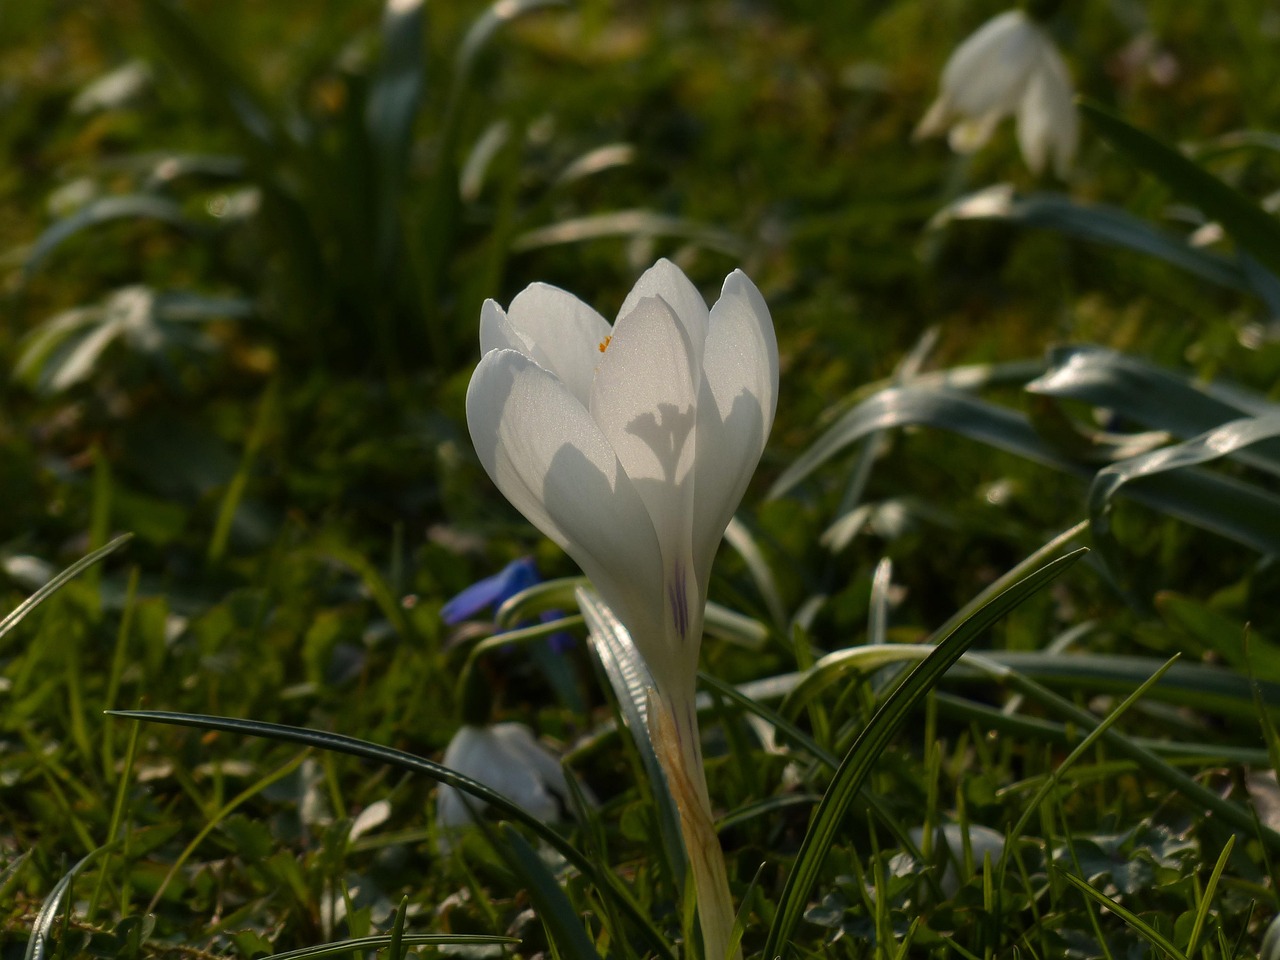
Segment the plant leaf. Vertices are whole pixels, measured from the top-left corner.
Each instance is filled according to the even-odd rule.
[[[1080,560],[1088,552],[1084,547],[1049,562],[994,597],[940,639],[932,653],[917,665],[884,701],[849,750],[814,815],[780,897],[762,954],[770,958],[783,958],[791,947],[791,937],[801,918],[822,865],[848,807],[883,750],[914,707],[979,636],[998,619]]]
[[[1080,110],[1112,145],[1148,172],[1156,176],[1184,201],[1195,205],[1209,217],[1220,222],[1238,244],[1273,273],[1280,273],[1280,223],[1251,200],[1180,153],[1097,104],[1087,101],[1079,101]]]

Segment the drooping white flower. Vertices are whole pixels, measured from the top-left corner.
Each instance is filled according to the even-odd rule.
[[[570,791],[564,771],[557,757],[539,742],[527,726],[517,723],[501,723],[487,726],[463,725],[448,744],[442,763],[446,766],[497,791],[539,819],[550,822],[563,819],[570,808]],[[437,815],[442,851],[448,851],[451,832],[472,822],[472,808],[478,812],[483,805],[478,799],[467,797],[455,788],[442,784],[438,790]]]
[[[739,270],[727,276],[718,302],[710,309],[687,277],[673,264],[662,259],[641,277],[625,300],[614,325],[573,295],[547,284],[533,284],[517,296],[506,311],[490,300],[481,308],[481,358],[467,393],[467,421],[479,458],[496,485],[527,518],[575,560],[632,635],[661,693],[679,703],[692,696],[710,569],[714,553],[760,457],[774,417],[778,378],[777,346],[769,312],[755,285]]]
[[[1033,172],[1040,173],[1051,159],[1056,175],[1065,178],[1075,157],[1079,136],[1079,124],[1073,101],[1074,89],[1067,66],[1044,28],[1019,8],[1002,13],[982,26],[955,50],[943,68],[939,95],[916,128],[915,137],[922,138],[948,132],[951,148],[962,153],[974,152],[986,143],[1000,121],[1007,116],[1017,117],[1017,136],[1024,159]]]

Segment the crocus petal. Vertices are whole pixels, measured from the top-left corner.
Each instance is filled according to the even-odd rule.
[[[575,296],[550,284],[536,283],[525,288],[512,302],[505,314],[491,301],[486,301],[481,314],[481,352],[502,348],[516,349],[561,379],[585,407],[592,376],[610,332],[610,325],[600,314]]]
[[[592,385],[590,411],[647,508],[661,542],[681,541],[693,492],[687,481],[694,462],[696,439],[695,430],[698,378],[685,328],[665,301],[653,296],[640,301],[619,321]]]
[[[1032,172],[1041,173],[1052,154],[1055,174],[1065,179],[1073,162],[1079,138],[1078,118],[1073,100],[1073,87],[1066,64],[1051,43],[1046,41],[1040,64],[1030,79],[1017,113],[1017,136],[1024,159]]]
[[[755,285],[740,271],[735,271],[725,280],[720,297],[710,312],[710,323],[705,349],[702,388],[698,406],[698,452],[694,485],[695,499],[693,542],[695,565],[703,592],[716,548],[760,458],[775,415],[778,389],[779,367],[777,343],[768,307]]]
[[[591,388],[591,414],[607,438],[651,517],[662,553],[661,633],[650,638],[637,633],[637,641],[648,662],[674,660],[684,669],[696,659],[705,599],[700,593],[692,557],[693,471],[696,448],[697,397],[700,379],[686,331],[664,299],[650,297],[641,300],[616,323],[613,337]]]
[[[479,457],[490,477],[516,509],[576,561],[619,616],[636,618],[638,627],[653,629],[661,616],[661,554],[649,514],[608,441],[586,410],[559,379],[522,354],[512,350],[494,350],[483,356],[472,378],[466,401],[468,426]]]
[[[706,334],[709,314],[706,303],[701,294],[678,266],[666,259],[660,259],[642,274],[624,301],[618,315],[619,320],[626,316],[645,298],[656,296],[665,301],[684,328],[691,345],[694,369],[701,365],[703,344]]]

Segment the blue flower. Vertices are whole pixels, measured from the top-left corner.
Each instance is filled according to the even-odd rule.
[[[533,558],[526,556],[513,561],[496,574],[476,582],[446,602],[441,609],[441,618],[447,625],[454,626],[486,610],[498,608],[507,600],[524,590],[542,582]],[[548,637],[548,644],[553,652],[562,654],[573,648],[575,642],[572,636],[564,632],[558,632]],[[562,611],[544,611],[539,618],[543,623],[562,618]]]
[[[441,618],[446,624],[453,626],[474,617],[482,611],[491,608],[495,610],[504,602],[518,593],[541,582],[533,557],[522,557],[510,563],[498,573],[474,583],[446,602],[441,609]]]

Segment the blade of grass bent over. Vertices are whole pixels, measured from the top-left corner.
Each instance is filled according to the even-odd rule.
[[[107,715],[239,734],[302,744],[333,752],[347,754],[423,775],[475,797],[505,816],[526,826],[551,846],[596,886],[601,895],[611,897],[635,926],[655,955],[666,960],[675,960],[669,946],[630,894],[613,874],[594,863],[557,831],[503,795],[480,783],[439,764],[403,751],[340,734],[260,721],[168,711],[112,710]]]
[[[763,956],[770,958],[784,957],[837,830],[849,806],[879,756],[918,701],[928,693],[942,675],[990,625],[1077,562],[1088,552],[1082,548],[1049,562],[989,600],[941,638],[933,653],[916,666],[886,699],[846,755],[811,822],[779,900],[776,913],[765,942]]]
[[[1218,220],[1240,245],[1274,273],[1280,273],[1280,224],[1254,202],[1177,151],[1096,104],[1083,100],[1079,105],[1080,110],[1112,145],[1144,169],[1160,179],[1181,199],[1198,207],[1210,218]]]
[[[132,534],[123,534],[82,558],[58,574],[19,605],[0,621],[0,639],[10,632],[30,613],[45,600],[69,581],[91,566],[117,550],[132,538]]]

